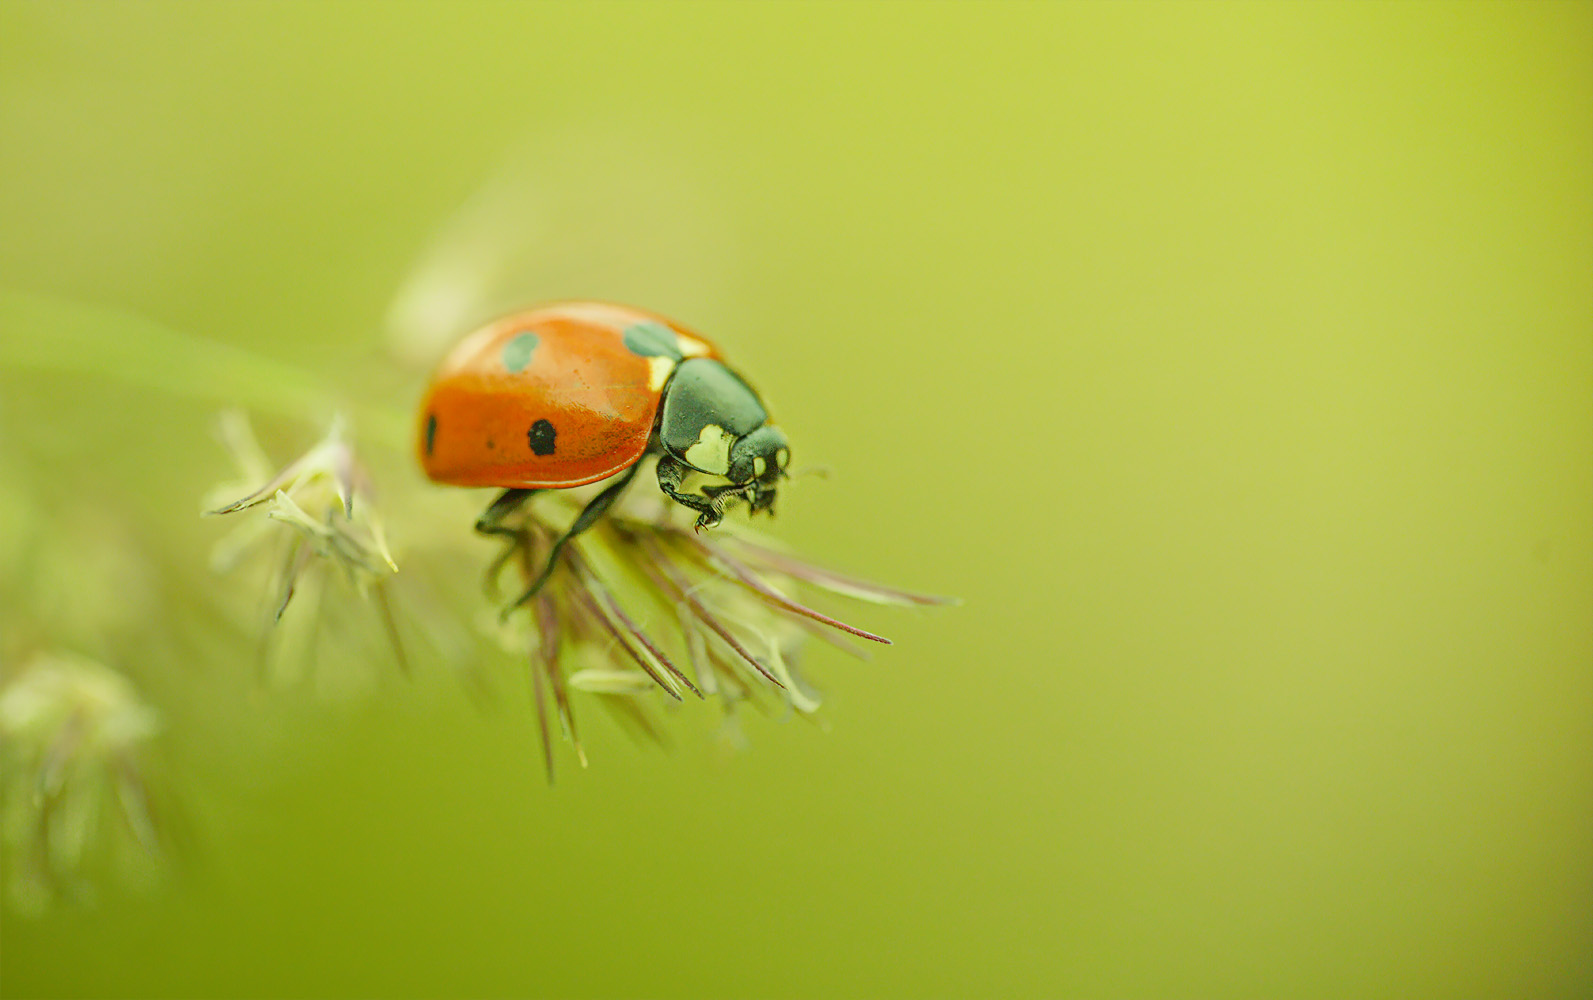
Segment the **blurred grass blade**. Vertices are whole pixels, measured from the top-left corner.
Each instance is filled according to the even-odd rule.
[[[298,421],[318,420],[342,407],[356,412],[362,433],[389,447],[408,448],[409,433],[407,415],[393,408],[354,405],[342,398],[337,387],[299,368],[223,343],[191,335],[126,311],[9,289],[0,289],[0,368],[96,376],[197,401],[245,407]]]

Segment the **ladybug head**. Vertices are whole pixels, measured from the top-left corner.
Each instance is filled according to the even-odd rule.
[[[779,479],[785,475],[790,453],[786,437],[776,426],[764,425],[736,440],[729,450],[729,467],[725,477],[735,484],[749,486],[751,511],[755,513],[761,510],[772,509]]]

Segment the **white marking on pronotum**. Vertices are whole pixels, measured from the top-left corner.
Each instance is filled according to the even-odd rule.
[[[650,390],[655,392],[661,390],[668,378],[674,366],[674,360],[666,356],[654,356],[646,358],[649,368],[648,386]]]
[[[729,449],[735,438],[718,425],[710,424],[703,428],[696,443],[686,449],[685,458],[692,467],[704,472],[721,475],[729,472]]]
[[[685,357],[699,357],[707,355],[710,349],[707,344],[690,336],[676,332],[676,338],[679,349]]]
[[[761,478],[764,474],[767,468],[767,463],[764,457],[760,456],[755,456],[753,460],[754,470],[755,477]]]

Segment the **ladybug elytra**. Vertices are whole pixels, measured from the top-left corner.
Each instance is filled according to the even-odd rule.
[[[426,476],[439,483],[505,488],[476,523],[478,532],[512,535],[501,523],[538,491],[572,488],[615,476],[555,542],[546,565],[520,602],[532,598],[547,580],[565,543],[595,523],[621,495],[646,457],[656,456],[658,487],[673,500],[697,512],[699,529],[719,524],[726,502],[744,498],[753,512],[773,510],[778,480],[786,474],[790,450],[784,434],[773,425],[757,393],[724,362],[716,346],[673,321],[633,308],[597,302],[565,302],[502,318],[466,338],[448,355],[432,379],[420,409],[418,451]],[[682,484],[693,471],[726,481],[695,493],[681,490]]]

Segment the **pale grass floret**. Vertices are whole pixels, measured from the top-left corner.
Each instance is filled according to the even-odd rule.
[[[385,587],[386,580],[398,570],[375,506],[370,481],[359,462],[342,419],[335,419],[325,436],[296,460],[275,471],[259,446],[246,416],[230,411],[220,418],[219,435],[238,466],[241,480],[212,489],[205,501],[207,515],[253,513],[212,549],[212,567],[219,572],[231,571],[250,558],[261,554],[274,562],[269,623],[276,625],[303,584],[310,582],[315,602],[325,598],[318,570],[330,569],[375,604],[400,666],[408,670]]]

